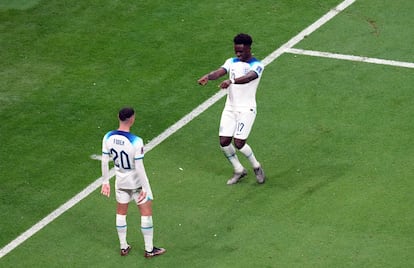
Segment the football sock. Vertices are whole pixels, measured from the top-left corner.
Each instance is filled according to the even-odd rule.
[[[120,243],[120,248],[123,249],[127,248],[128,246],[128,244],[126,240],[127,230],[126,215],[124,215],[116,214],[116,226],[119,239]]]
[[[146,251],[151,252],[153,249],[153,225],[152,216],[141,216],[141,231],[143,235],[144,239],[145,249]]]
[[[243,171],[243,167],[238,158],[236,154],[236,151],[232,143],[230,145],[223,147],[221,147],[221,149],[226,157],[233,166],[235,171],[235,172],[239,173]]]
[[[260,164],[255,157],[255,156],[250,146],[246,143],[239,151],[244,155],[245,155],[249,162],[251,163],[252,167],[256,169],[256,168],[260,167]]]

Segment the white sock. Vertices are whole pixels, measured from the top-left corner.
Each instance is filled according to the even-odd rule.
[[[221,149],[226,157],[233,166],[236,173],[239,173],[243,171],[243,167],[238,158],[236,154],[236,151],[232,143],[230,145],[223,147],[221,147]]]
[[[245,155],[249,162],[251,163],[252,167],[256,169],[256,168],[260,167],[260,164],[255,157],[255,156],[250,146],[246,143],[239,151],[244,155]]]
[[[116,226],[119,239],[120,243],[120,248],[123,249],[127,248],[129,246],[126,240],[127,232],[127,228],[126,215],[124,215],[116,214]]]
[[[143,235],[144,239],[145,249],[146,251],[151,252],[153,249],[153,225],[152,216],[141,216],[141,231]]]

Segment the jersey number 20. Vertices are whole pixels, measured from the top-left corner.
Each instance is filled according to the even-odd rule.
[[[111,151],[111,155],[113,155],[113,157],[114,165],[118,167],[119,168],[127,169],[131,169],[131,167],[129,159],[128,154],[124,151],[123,150],[118,153],[115,149],[112,148]]]

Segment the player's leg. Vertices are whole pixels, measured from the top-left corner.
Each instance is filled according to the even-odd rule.
[[[128,209],[128,205],[130,198],[130,194],[126,191],[118,189],[116,191],[117,206],[116,213],[116,227],[120,244],[121,253],[120,251],[121,256],[127,256],[131,248],[127,242],[127,223],[126,218]]]
[[[221,149],[226,157],[232,165],[234,170],[233,175],[227,182],[228,186],[236,183],[245,176],[247,175],[247,170],[243,167],[238,158],[236,154],[236,150],[234,146],[231,142],[232,141],[232,137],[226,137],[220,136],[220,139]]]
[[[139,211],[140,209],[141,219],[141,232],[143,236],[144,240],[145,248],[146,251],[151,251],[153,247],[153,237],[154,229],[153,231],[152,210],[152,201],[148,201],[144,203],[139,205],[138,204]]]
[[[265,176],[264,171],[261,165],[257,160],[251,147],[244,141],[245,142],[240,142],[239,140],[235,140],[235,144],[239,144],[239,145],[243,144],[239,150],[249,161],[253,168],[258,183],[261,184],[265,182]]]
[[[234,143],[237,149],[247,158],[254,170],[256,177],[258,183],[264,183],[265,179],[264,172],[259,162],[258,162],[252,149],[247,143],[247,139],[252,129],[256,116],[256,112],[253,108],[248,111],[241,113],[239,118],[238,125],[234,140]]]
[[[144,256],[148,258],[156,256],[163,254],[166,250],[164,248],[160,248],[154,247],[153,242],[154,230],[153,226],[152,211],[152,196],[148,197],[140,203],[136,202],[141,215],[141,232],[144,238],[145,252]]]
[[[232,165],[236,173],[239,172],[243,171],[243,167],[239,160],[237,156],[235,147],[234,146],[231,142],[232,141],[232,137],[224,136],[220,136],[219,139],[220,139],[220,143],[221,149],[223,153],[228,160]]]
[[[219,136],[221,149],[223,153],[228,160],[232,165],[234,170],[234,174],[232,178],[228,182],[228,184],[232,184],[236,182],[245,175],[245,170],[238,158],[236,154],[236,150],[232,142],[232,138],[236,128],[236,115],[230,111],[224,110],[221,117],[220,123]],[[232,183],[232,181],[236,181]]]
[[[250,163],[253,168],[259,168],[260,166],[260,164],[257,160],[252,149],[249,144],[246,143],[246,140],[243,140],[235,139],[234,142],[236,146],[237,149],[248,159]]]

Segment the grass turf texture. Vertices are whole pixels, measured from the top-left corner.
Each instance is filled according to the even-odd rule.
[[[142,257],[142,238],[139,232],[139,216],[133,205],[128,219],[130,243],[135,247],[130,257],[119,258],[114,223],[114,197],[106,201],[97,191],[1,260],[0,266],[30,265],[35,266],[109,267],[142,264],[153,267],[405,267],[414,261],[411,252],[413,243],[412,146],[408,146],[413,128],[410,120],[413,116],[412,70],[286,54],[267,67],[258,95],[259,113],[250,141],[269,178],[264,186],[256,186],[251,169],[247,179],[234,187],[224,185],[232,170],[218,149],[216,132],[223,101],[218,103],[178,133],[147,154],[145,161],[155,194],[155,243],[168,249],[167,255],[149,262]],[[323,6],[297,1],[269,2],[260,7],[243,6],[252,18],[247,21],[226,16],[234,4],[221,2],[160,4],[160,2],[125,4],[118,2],[85,2],[74,4],[50,1],[27,11],[2,11],[1,24],[5,38],[1,40],[2,69],[0,83],[2,125],[0,133],[2,140],[13,136],[14,141],[1,147],[1,244],[5,244],[78,192],[100,175],[99,163],[88,159],[89,154],[99,152],[102,135],[106,130],[116,127],[116,110],[125,103],[137,107],[139,115],[134,131],[149,140],[216,91],[216,82],[201,90],[195,83],[196,79],[232,54],[231,37],[238,31],[250,31],[257,42],[254,48],[255,54],[262,58],[325,13],[339,1],[324,2]],[[376,1],[365,1],[365,5],[357,5],[310,37],[297,47],[343,53],[348,51],[348,45],[334,44],[332,48],[313,45],[322,39],[326,47],[332,37],[330,31],[340,19],[340,31],[353,23],[354,13],[384,16],[379,10],[373,14],[369,4]],[[388,58],[384,53],[394,45],[393,58],[407,61],[406,52],[396,55],[399,45],[390,37],[383,41],[382,53],[372,51],[370,56]],[[347,32],[348,40],[359,40],[360,34]],[[361,42],[360,50],[369,54],[370,46]],[[393,8],[406,7],[408,1],[398,1]],[[413,31],[402,23],[400,31]],[[206,25],[221,26],[213,30],[206,30]],[[212,12],[199,18],[204,9]],[[363,39],[378,38],[368,34]]]

